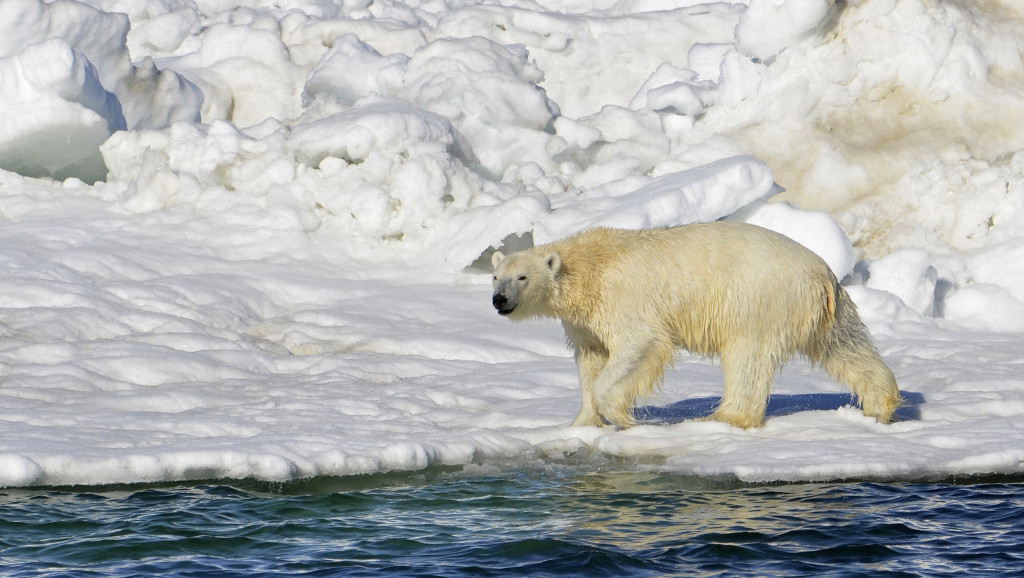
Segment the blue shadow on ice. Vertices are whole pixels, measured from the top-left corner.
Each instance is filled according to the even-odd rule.
[[[648,424],[673,424],[687,420],[704,418],[710,415],[720,401],[720,397],[705,397],[684,400],[662,407],[641,407],[634,410],[634,415],[638,422]],[[855,403],[851,395],[842,393],[828,394],[773,395],[770,397],[765,417],[783,416],[805,411],[832,411]],[[919,406],[924,402],[924,397],[921,393],[902,391],[903,402],[893,415],[893,422],[920,420]]]

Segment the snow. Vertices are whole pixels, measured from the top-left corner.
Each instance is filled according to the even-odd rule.
[[[999,3],[937,4],[920,0],[754,0],[732,3],[673,0],[450,2],[262,0],[0,0],[0,487],[252,478],[277,481],[476,464],[560,463],[582,470],[621,467],[757,482],[852,479],[927,479],[1024,472],[1024,120],[1024,11]],[[721,394],[721,372],[713,362],[681,354],[659,393],[639,408],[640,425],[630,429],[570,427],[580,402],[575,367],[557,322],[508,323],[489,307],[488,253],[543,243],[591,226],[652,227],[721,219],[749,221],[782,232],[819,253],[847,286],[905,394],[894,424],[882,425],[862,415],[842,388],[802,361],[779,373],[764,427],[743,430],[703,420]]]
[[[738,47],[741,52],[762,60],[768,60],[787,47],[801,40],[813,30],[825,24],[825,20],[834,4],[834,0],[750,0],[748,7],[740,16],[735,32]]]

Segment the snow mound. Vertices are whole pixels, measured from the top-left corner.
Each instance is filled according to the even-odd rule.
[[[30,176],[48,176],[61,180],[72,176],[91,183],[103,179],[107,173],[97,147],[116,130],[159,127],[176,120],[197,121],[202,95],[196,87],[173,72],[157,70],[152,60],[145,60],[137,66],[130,64],[126,41],[129,23],[125,15],[106,12],[72,0],[57,0],[48,4],[39,0],[4,0],[0,5],[0,111],[0,168]]]

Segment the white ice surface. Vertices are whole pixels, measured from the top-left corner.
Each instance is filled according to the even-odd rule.
[[[0,441],[0,486],[91,484],[250,477],[268,480],[414,470],[434,465],[568,463],[579,468],[638,468],[749,481],[926,478],[1024,472],[1024,126],[1021,12],[1005,5],[932,5],[921,0],[833,3],[811,0],[702,4],[697,0],[648,0],[475,3],[133,0],[0,0]],[[664,226],[723,218],[746,220],[781,231],[821,254],[848,287],[906,395],[896,423],[882,426],[855,409],[848,393],[803,361],[780,372],[765,426],[744,431],[702,420],[721,393],[721,373],[713,362],[681,355],[656,398],[644,401],[633,429],[568,427],[580,407],[575,367],[557,322],[510,323],[491,311],[489,276],[464,270],[492,247],[550,240],[589,226]]]

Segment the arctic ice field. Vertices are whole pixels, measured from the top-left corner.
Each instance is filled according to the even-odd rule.
[[[142,483],[222,478],[277,481],[415,470],[438,466],[626,468],[750,482],[862,479],[938,479],[1024,472],[1024,4],[1003,0],[757,0],[711,3],[696,0],[0,0],[0,486]],[[863,416],[846,390],[803,361],[779,372],[765,425],[745,430],[703,420],[722,393],[716,362],[681,353],[658,394],[637,408],[638,427],[570,427],[580,405],[576,369],[557,321],[507,322],[492,310],[488,254],[549,241],[592,226],[655,227],[719,219],[747,221],[782,232],[822,255],[848,288],[904,392],[904,403],[889,426]]]

